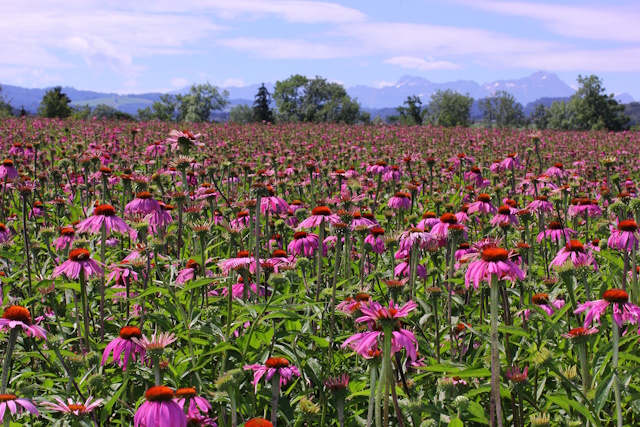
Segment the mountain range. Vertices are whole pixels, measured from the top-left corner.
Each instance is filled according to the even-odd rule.
[[[381,87],[372,87],[364,85],[358,85],[347,88],[348,95],[357,99],[365,110],[374,111],[380,109],[390,109],[402,105],[407,96],[418,95],[424,104],[428,103],[430,96],[438,90],[450,89],[459,93],[468,94],[476,100],[490,96],[501,89],[510,93],[521,103],[526,106],[544,98],[568,98],[576,91],[555,74],[541,71],[519,79],[501,80],[481,84],[470,80],[461,80],[443,83],[434,83],[423,77],[404,75],[394,84]],[[62,91],[69,96],[74,106],[88,105],[94,107],[99,104],[106,104],[125,112],[136,114],[137,110],[149,106],[160,97],[161,93],[130,94],[126,95],[80,90],[70,87],[64,87]],[[16,108],[23,106],[27,111],[35,112],[47,89],[32,89],[2,84],[2,95]],[[231,105],[244,104],[251,104],[260,84],[239,87],[225,87],[230,96]],[[615,94],[618,101],[626,104],[635,100],[628,94]],[[273,94],[274,83],[264,83],[269,91]],[[171,93],[183,93],[189,90],[187,87]]]

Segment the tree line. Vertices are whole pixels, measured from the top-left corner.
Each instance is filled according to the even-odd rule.
[[[419,125],[429,125],[451,127],[466,127],[479,124],[488,127],[534,127],[538,129],[577,130],[623,130],[631,119],[625,115],[625,106],[616,101],[613,94],[607,95],[601,79],[594,75],[577,77],[578,89],[568,101],[555,101],[548,106],[538,103],[527,118],[523,106],[507,91],[499,91],[477,102],[483,117],[481,123],[474,123],[471,116],[474,99],[468,94],[461,94],[451,90],[439,90],[431,95],[425,106],[419,96],[408,96],[402,105],[396,108],[396,114],[388,117],[387,122],[410,126]],[[276,82],[272,95],[263,83],[256,93],[253,105],[235,105],[229,109],[229,120],[238,123],[262,122],[267,123],[325,123],[366,124],[372,122],[370,113],[364,111],[356,98],[351,98],[343,86],[318,76],[311,78],[300,75],[293,75],[287,79]],[[211,121],[215,114],[225,110],[230,104],[228,92],[208,83],[192,85],[186,94],[164,94],[150,106],[138,111],[138,119],[144,121],[154,120],[184,122],[202,122]],[[44,117],[75,117],[81,119],[97,118],[136,120],[133,116],[106,105],[72,107],[70,100],[59,85],[47,91],[41,102],[37,115]],[[0,87],[0,117],[17,114],[10,104],[3,98]],[[633,115],[639,109],[632,103],[628,109]],[[23,108],[18,115],[27,115]],[[379,123],[381,119],[377,116],[374,122]]]

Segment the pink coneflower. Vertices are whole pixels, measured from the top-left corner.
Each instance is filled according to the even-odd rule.
[[[383,181],[388,182],[392,181],[399,182],[402,176],[402,172],[399,167],[394,165],[387,168],[388,169],[384,172],[382,177]]]
[[[83,248],[78,248],[71,251],[69,254],[68,260],[64,262],[53,270],[52,277],[56,277],[64,274],[71,279],[75,279],[79,277],[81,271],[83,271],[85,279],[94,276],[101,276],[103,271],[99,264],[90,257],[89,251]]]
[[[248,211],[240,211],[236,214],[236,218],[231,220],[230,223],[231,226],[238,229],[241,229],[248,226],[249,224],[250,219],[250,215]]]
[[[384,336],[383,324],[390,323],[392,326],[392,354],[405,349],[410,358],[415,361],[417,359],[416,340],[412,332],[401,328],[399,319],[407,317],[409,313],[417,307],[417,304],[412,301],[408,301],[404,306],[400,307],[396,306],[394,302],[390,300],[389,307],[384,307],[380,304],[374,301],[368,306],[361,306],[360,309],[362,316],[355,320],[358,322],[366,322],[371,330],[353,335],[346,340],[342,345],[343,348],[348,346],[364,357],[370,354],[371,350],[378,347],[379,340]]]
[[[433,226],[431,230],[431,234],[433,234],[436,238],[441,239],[446,239],[448,234],[448,229],[450,225],[453,225],[459,223],[455,215],[449,212],[443,214],[440,218],[440,222]]]
[[[5,414],[11,413],[9,414],[13,415],[20,414],[24,410],[25,410],[34,415],[38,416],[40,415],[34,404],[28,399],[23,398],[19,398],[12,394],[0,394],[0,420],[5,420]]]
[[[19,174],[15,168],[13,161],[9,159],[4,159],[0,165],[0,181],[5,182],[13,182],[19,180]]]
[[[470,264],[465,275],[465,283],[467,290],[472,282],[476,291],[481,281],[490,282],[492,273],[497,275],[499,279],[508,279],[512,281],[517,279],[524,280],[525,274],[514,262],[509,259],[509,254],[505,249],[496,247],[488,247],[482,250],[481,254],[471,254],[468,256],[476,258],[480,255],[480,259],[477,259]]]
[[[174,393],[170,388],[163,386],[155,386],[150,388],[145,394],[145,401],[138,409],[134,417],[134,427],[187,427],[187,418],[184,412],[174,400]]]
[[[569,330],[569,332],[561,335],[562,337],[573,340],[575,339],[578,340],[586,338],[598,332],[598,329],[594,327],[592,328],[579,327]]]
[[[114,207],[108,204],[104,204],[96,207],[93,212],[93,215],[77,224],[76,229],[80,232],[87,232],[93,234],[97,234],[101,232],[103,224],[106,228],[107,233],[109,233],[113,230],[122,234],[128,234],[131,236],[134,231],[124,220],[116,216],[116,212]]]
[[[144,361],[146,352],[144,348],[135,341],[142,336],[141,330],[137,327],[133,326],[126,326],[120,329],[119,337],[110,342],[106,347],[103,354],[101,365],[104,366],[112,352],[113,354],[113,361],[125,371],[127,367],[129,360],[136,361],[136,355],[138,355],[141,361]]]
[[[75,230],[71,227],[65,227],[60,230],[60,236],[53,243],[56,250],[67,249],[75,239]]]
[[[410,193],[402,192],[396,192],[393,197],[389,199],[387,206],[396,209],[409,210],[411,207],[411,197]]]
[[[11,236],[11,232],[9,228],[7,227],[2,223],[0,223],[0,244],[5,243],[9,240]]]
[[[384,161],[379,161],[374,164],[370,165],[367,169],[367,172],[372,173],[370,174],[376,175],[383,174],[387,169],[387,163]]]
[[[286,251],[279,249],[273,251],[271,258],[266,261],[270,263],[274,266],[274,270],[277,274],[280,266],[294,267],[295,263],[295,259],[288,256]]]
[[[477,212],[483,214],[495,213],[497,210],[491,203],[491,196],[487,194],[481,193],[483,194],[478,195],[476,202],[470,203],[468,210],[468,213],[471,214]]]
[[[554,165],[546,170],[545,174],[549,176],[557,179],[561,179],[565,178],[568,174],[564,169],[564,167],[562,163],[555,163]]]
[[[587,311],[583,327],[588,328],[594,320],[600,323],[600,316],[605,313],[610,304],[613,304],[613,319],[620,328],[624,322],[637,323],[640,317],[640,307],[628,302],[629,297],[627,293],[620,289],[611,289],[604,292],[602,300],[589,301],[579,306],[574,313],[578,314]]]
[[[287,359],[280,357],[270,357],[265,363],[265,365],[256,364],[244,366],[244,370],[254,370],[254,379],[252,382],[257,393],[258,382],[266,373],[266,380],[268,381],[277,373],[279,374],[280,382],[280,387],[287,384],[288,381],[292,380],[293,376],[302,376],[296,366],[290,364]]]
[[[204,397],[198,396],[195,388],[182,388],[175,391],[175,400],[178,405],[184,410],[185,403],[189,402],[188,403],[188,414],[195,414],[201,411],[207,413],[212,409],[211,405]]]
[[[103,399],[98,399],[94,400],[90,395],[84,403],[77,403],[70,398],[68,398],[66,403],[61,399],[57,397],[55,399],[57,403],[49,402],[45,402],[41,404],[51,410],[66,413],[72,414],[78,417],[90,412],[102,404]]]
[[[526,208],[533,213],[546,212],[553,212],[553,204],[548,201],[548,196],[537,196]]]
[[[251,272],[255,271],[255,260],[253,256],[247,251],[239,251],[235,258],[229,258],[229,259],[220,261],[218,264],[224,274],[228,275],[231,270],[238,270],[246,268]]]
[[[398,277],[402,276],[409,277],[410,272],[410,268],[409,257],[406,257],[405,260],[400,263],[395,267],[394,272],[394,277]],[[418,263],[416,266],[416,276],[422,280],[427,278],[427,269],[422,264]]]
[[[232,285],[232,299],[238,299],[243,298],[245,288],[244,279],[240,276],[238,279],[238,283]],[[258,289],[255,283],[250,283],[247,285],[249,287],[247,291],[249,295],[252,293],[258,296]],[[224,286],[221,290],[221,294],[224,298],[228,295],[228,288]]]
[[[555,312],[559,310],[565,306],[565,300],[557,299],[551,303],[549,300],[549,295],[545,293],[539,293],[532,296],[532,303],[544,310],[548,316],[552,316]],[[529,319],[532,309],[526,309],[521,312],[527,320]]]
[[[528,377],[528,365],[522,372],[519,366],[515,365],[510,368],[506,370],[506,377],[513,383],[521,383],[526,381]]]
[[[199,265],[197,261],[191,259],[186,262],[186,267],[178,272],[178,276],[176,278],[176,283],[183,284],[190,280],[194,278],[196,273],[199,269]]]
[[[319,238],[316,234],[310,233],[303,231],[299,231],[293,234],[293,240],[288,244],[287,250],[294,255],[298,256],[301,255],[305,257],[312,257],[316,252],[318,248],[319,242]],[[323,242],[323,252],[326,253],[325,246]]]
[[[249,420],[245,423],[244,427],[273,427],[273,424],[269,421],[265,419],[261,418],[254,418]]]
[[[267,209],[269,209],[270,213],[277,215],[278,214],[286,213],[289,209],[289,205],[283,198],[277,197],[269,185],[267,188],[269,191],[269,196],[263,197],[261,199],[261,206],[260,206],[262,214],[266,213]]]
[[[318,226],[323,222],[333,225],[341,222],[340,217],[336,214],[332,214],[331,209],[326,206],[318,206],[312,210],[311,216],[301,222],[298,228],[314,228]]]
[[[566,241],[570,240],[573,236],[577,234],[573,229],[563,227],[561,223],[557,221],[551,221],[549,224],[547,229],[540,232],[537,237],[536,241],[539,243],[545,238],[549,238],[555,242],[559,242],[562,240]]]
[[[187,413],[187,427],[203,427],[207,426],[218,427],[214,420],[206,416],[199,413]],[[245,427],[248,425],[249,424],[245,424]]]
[[[132,215],[139,214],[146,215],[154,212],[160,209],[159,203],[155,200],[150,192],[146,191],[142,191],[137,193],[135,198],[125,206],[125,214]]]
[[[138,281],[138,275],[136,271],[128,265],[128,261],[124,261],[120,264],[124,266],[117,265],[119,264],[111,265],[110,267],[112,271],[107,277],[107,284],[115,280],[117,284],[124,285],[129,284],[134,281]]]
[[[504,170],[510,170],[521,167],[519,160],[518,153],[511,153],[507,155],[507,156],[501,163],[500,167]]]
[[[153,143],[149,145],[148,145],[145,151],[147,156],[149,156],[154,157],[159,155],[161,156],[165,154],[166,150],[166,148],[162,141],[157,141]]]
[[[421,221],[417,224],[417,228],[419,228],[423,230],[428,230],[433,229],[431,228],[440,222],[440,221],[437,217],[436,213],[428,211],[423,214],[422,217]]]
[[[384,229],[377,227],[373,227],[370,231],[370,235],[366,236],[364,241],[366,245],[367,244],[371,245],[373,253],[381,254],[384,253],[385,249],[384,243],[384,239],[383,237],[385,233]]]
[[[299,209],[303,208],[304,207],[303,203],[299,200],[295,199],[297,200],[293,200],[292,202],[289,206],[291,211],[294,213]]]
[[[19,327],[30,337],[37,337],[42,339],[46,339],[46,330],[38,325],[32,324],[31,315],[28,309],[24,307],[16,305],[6,307],[0,320],[0,331],[6,332],[12,329],[15,329]]]
[[[157,351],[162,350],[167,347],[178,339],[175,334],[167,332],[159,333],[155,332],[150,339],[145,336],[133,336],[131,339],[134,343],[140,347],[143,351],[147,351],[152,353]]]
[[[356,211],[353,213],[353,217],[350,223],[350,226],[352,230],[354,230],[358,227],[372,227],[378,225],[377,222],[375,222],[370,219],[363,216],[360,211]]]
[[[595,260],[592,254],[587,252],[581,242],[576,240],[570,240],[557,254],[555,258],[550,263],[550,267],[561,267],[570,259],[574,267],[576,267],[594,264]]]
[[[368,305],[370,301],[370,295],[366,293],[362,292],[357,294],[352,298],[348,297],[342,302],[337,305],[336,309],[348,315],[350,315],[359,310],[360,306],[364,305]]]
[[[349,383],[349,375],[345,373],[334,377],[329,377],[325,379],[323,383],[327,389],[333,392],[337,392],[347,390]]]
[[[512,208],[506,205],[498,207],[498,213],[492,218],[490,222],[493,226],[497,226],[504,223],[507,223],[511,225],[515,225],[515,226],[519,225],[519,220],[512,211]]]
[[[174,206],[159,202],[160,209],[156,210],[149,214],[145,216],[144,220],[149,223],[151,231],[155,234],[158,227],[166,227],[174,221],[170,213],[174,208]],[[214,214],[214,221],[216,225],[221,221],[215,222],[216,218]]]
[[[637,247],[640,240],[637,230],[638,230],[638,226],[634,220],[623,220],[618,223],[616,227],[610,226],[611,235],[608,240],[608,247],[622,251],[630,251],[634,246]]]
[[[470,171],[465,172],[464,177],[466,181],[469,181],[477,187],[479,187],[483,185],[483,181],[484,181],[480,168],[476,166],[473,166]]]

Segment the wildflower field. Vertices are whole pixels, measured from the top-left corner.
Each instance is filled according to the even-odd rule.
[[[176,129],[172,123],[14,119],[0,122],[0,271],[1,287],[0,352],[2,356],[0,418],[5,426],[346,426],[631,426],[640,424],[638,243],[640,133],[570,132],[383,126],[194,124],[190,130]]]

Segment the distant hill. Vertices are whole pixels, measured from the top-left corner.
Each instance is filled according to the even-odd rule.
[[[423,77],[406,75],[401,77],[395,84],[378,88],[362,85],[358,85],[347,88],[348,94],[358,100],[365,111],[369,111],[373,118],[379,114],[383,118],[395,113],[395,107],[400,106],[408,96],[417,95],[422,99],[423,104],[427,104],[431,95],[438,90],[451,90],[464,94],[468,93],[475,100],[472,109],[472,119],[481,116],[477,101],[487,97],[500,90],[504,90],[512,94],[523,105],[527,116],[540,101],[547,106],[555,100],[564,100],[571,96],[575,91],[555,74],[544,71],[540,71],[519,79],[501,80],[480,84],[474,81],[468,80],[440,83],[434,83]],[[122,95],[80,90],[70,87],[64,87],[62,91],[69,96],[74,106],[106,104],[129,114],[136,114],[137,110],[149,106],[160,97],[161,93],[130,94]],[[3,94],[13,107],[18,108],[22,106],[28,111],[35,113],[46,89],[31,89],[2,84]],[[254,84],[249,86],[220,88],[229,91],[231,106],[241,104],[251,105],[261,84]],[[627,104],[635,101],[628,93],[615,94],[619,102]],[[275,84],[265,81],[266,88],[273,94]],[[175,94],[187,92],[190,88],[186,87],[169,93]]]

